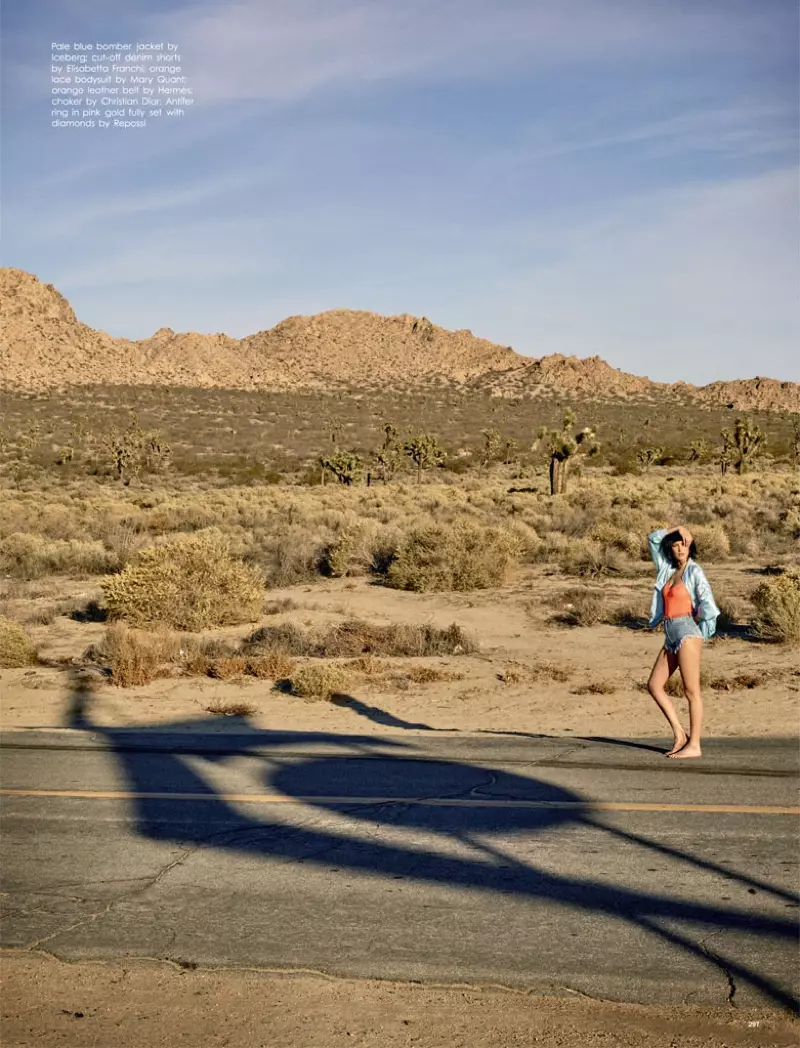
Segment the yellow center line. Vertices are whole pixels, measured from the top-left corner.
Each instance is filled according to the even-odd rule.
[[[300,804],[365,806],[383,804],[398,804],[443,807],[542,809],[592,811],[636,811],[720,813],[776,815],[800,815],[800,806],[709,804],[679,804],[636,802],[519,800],[500,799],[403,797],[397,796],[291,796],[283,794],[238,794],[159,792],[59,790],[48,790],[1,788],[0,795],[12,797],[42,797],[99,800],[162,800],[260,804]]]

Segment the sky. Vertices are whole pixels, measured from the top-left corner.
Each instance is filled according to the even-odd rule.
[[[800,262],[798,10],[797,0],[123,0],[30,0],[6,5],[2,15],[2,166],[0,170],[0,264],[28,270],[66,295],[80,320],[117,336],[142,339],[161,327],[244,337],[290,316],[343,308],[421,315],[448,329],[464,329],[528,355],[599,355],[614,367],[658,380],[697,383],[757,376],[800,381]],[[149,121],[142,129],[51,127],[51,43],[175,42],[196,101],[181,117]]]

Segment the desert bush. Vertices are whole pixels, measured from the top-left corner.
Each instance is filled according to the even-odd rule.
[[[324,545],[310,533],[306,527],[290,526],[270,543],[262,558],[267,580],[272,587],[283,587],[312,581],[318,577],[321,562],[324,552]]]
[[[288,657],[280,653],[273,652],[246,658],[245,674],[261,679],[277,680],[291,676],[295,671],[295,663]]]
[[[105,549],[101,541],[59,540],[44,541],[39,535],[17,532],[6,536],[0,543],[0,574],[30,580],[41,578],[48,575],[77,575],[98,574],[114,570],[117,565],[117,558],[115,554]]]
[[[679,671],[675,671],[668,680],[665,686],[665,690],[667,694],[675,698],[680,698],[684,696],[684,691],[682,679]],[[701,690],[705,690],[711,687],[711,683],[713,679],[705,667],[701,667],[700,678],[700,684]]]
[[[420,592],[431,590],[447,590],[464,591],[502,585],[519,561],[521,554],[521,545],[518,537],[504,528],[483,527],[468,521],[462,521],[450,527],[438,525],[415,529],[400,543],[388,568],[385,578],[387,584],[395,588]]]
[[[31,612],[25,619],[25,625],[32,626],[36,625],[49,626],[53,624],[58,613],[57,608],[51,606],[38,608]]]
[[[324,664],[309,664],[301,667],[286,679],[284,687],[293,694],[305,698],[319,698],[328,699],[333,695],[339,692],[343,692],[348,686],[348,677],[345,671],[336,665]]]
[[[731,550],[730,541],[723,527],[719,524],[701,525],[691,525],[691,530],[697,544],[697,555],[699,560],[716,560],[729,556]]]
[[[587,578],[594,578],[611,575],[624,575],[629,572],[624,558],[618,550],[608,546],[601,546],[595,543],[578,540],[573,543],[568,544],[560,562],[560,568],[564,574]]]
[[[562,604],[565,610],[563,614],[559,616],[560,621],[573,626],[593,626],[603,621],[606,614],[606,606],[605,595],[600,591],[587,588],[574,588],[566,591],[561,595]]]
[[[764,582],[755,589],[751,596],[751,600],[757,612],[753,620],[753,629],[757,636],[765,640],[794,645],[800,644],[800,572],[792,570]]]
[[[231,680],[241,678],[247,672],[248,661],[245,656],[237,654],[223,656],[210,660],[206,675],[219,680]]]
[[[225,702],[215,701],[204,709],[213,716],[246,717],[253,715],[256,711],[256,707],[251,704],[239,701]]]
[[[368,654],[384,656],[434,656],[473,653],[477,646],[474,640],[455,623],[444,629],[428,624],[421,625],[401,624],[376,625],[359,620],[348,620],[339,624],[332,624],[318,630],[305,632],[292,623],[259,627],[245,641],[242,649],[248,656],[272,652],[286,655],[320,657],[356,657]]]
[[[0,616],[0,668],[18,668],[34,664],[38,661],[35,646],[25,631],[19,624],[4,616]]]
[[[84,655],[86,661],[98,663],[109,670],[111,683],[121,687],[140,686],[171,674],[180,651],[180,638],[166,629],[155,633],[134,630],[122,623],[116,623],[107,629],[100,644],[90,647]]]
[[[102,587],[111,618],[125,619],[134,626],[168,625],[178,629],[194,631],[216,626],[237,624],[258,618],[264,599],[264,585],[257,570],[230,556],[228,544],[222,535],[207,534],[182,537],[140,551],[135,560],[118,575],[105,577]]]
[[[607,614],[604,620],[607,624],[618,626],[632,630],[642,630],[647,628],[649,621],[649,617],[630,605],[624,604],[612,608]]]
[[[634,557],[640,556],[646,543],[644,529],[640,532],[630,528],[625,528],[607,521],[599,521],[591,528],[590,537],[602,546],[613,548]]]
[[[601,680],[592,680],[573,689],[573,694],[582,695],[590,694],[597,695],[605,695],[614,694],[617,690],[617,686],[612,682]]]

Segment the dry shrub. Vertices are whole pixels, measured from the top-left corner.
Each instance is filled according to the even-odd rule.
[[[316,646],[310,634],[304,631],[294,623],[289,622],[276,625],[267,625],[256,628],[243,642],[242,651],[249,655],[258,656],[270,654],[303,656],[315,654]]]
[[[419,592],[428,591],[464,591],[502,585],[519,562],[521,554],[521,544],[518,536],[502,528],[483,527],[469,522],[460,522],[451,526],[436,525],[415,529],[401,541],[389,566],[385,577],[387,584],[395,588]]]
[[[256,707],[250,704],[236,701],[224,703],[224,702],[217,701],[206,707],[206,711],[214,716],[243,717],[247,717],[253,715],[256,711]]]
[[[140,551],[135,560],[118,575],[105,577],[102,586],[111,617],[124,619],[136,626],[163,624],[178,629],[194,631],[216,626],[239,624],[258,617],[264,600],[264,585],[258,572],[230,555],[227,542],[220,534],[208,534],[180,537]]]
[[[729,538],[723,527],[719,524],[701,525],[691,525],[691,530],[697,545],[697,554],[698,560],[716,560],[730,556],[731,548]]]
[[[389,666],[379,658],[370,653],[362,656],[347,663],[347,669],[369,678],[380,679],[386,675],[389,671]]]
[[[647,615],[643,615],[635,608],[629,605],[618,605],[610,610],[604,620],[608,624],[618,626],[632,630],[643,630],[648,627],[649,619]]]
[[[571,670],[557,664],[546,661],[541,661],[533,664],[529,667],[529,673],[533,679],[544,679],[562,683],[566,682],[571,677]]]
[[[800,572],[792,570],[764,582],[756,588],[750,598],[756,609],[753,627],[756,635],[764,640],[792,645],[800,644]]]
[[[328,657],[356,657],[367,654],[405,657],[468,654],[478,649],[476,643],[455,623],[444,629],[428,624],[421,625],[401,624],[378,625],[358,620],[348,620],[340,624],[327,626],[316,631],[304,632],[292,623],[257,628],[244,642],[243,651],[248,654],[275,652],[297,656]]]
[[[606,614],[606,606],[605,595],[600,591],[587,588],[575,588],[565,591],[562,595],[564,612],[558,619],[568,625],[586,627],[595,625],[603,621]]]
[[[506,684],[517,684],[522,683],[525,678],[525,673],[515,667],[508,667],[501,673],[497,674],[497,679]]]
[[[574,689],[573,693],[577,695],[591,694],[596,695],[605,695],[614,694],[617,690],[616,684],[611,682],[598,680],[592,680]]]
[[[319,541],[308,532],[308,528],[295,525],[289,527],[279,536],[274,539],[265,551],[265,565],[267,578],[272,587],[283,587],[312,581],[318,577],[322,549]]]
[[[151,633],[131,629],[124,624],[117,623],[107,629],[99,645],[91,647],[85,654],[84,659],[102,664],[109,669],[111,682],[119,687],[131,687],[147,684],[157,679],[171,675],[173,664],[178,660],[180,651],[180,637],[167,630]]]
[[[105,549],[101,541],[61,540],[45,540],[40,535],[18,532],[9,535],[0,541],[0,574],[29,580],[51,575],[86,575],[99,574],[113,570],[117,565],[117,557]]]
[[[421,684],[428,683],[463,680],[464,674],[443,670],[439,670],[433,667],[417,666],[411,668],[406,675],[409,682]]]
[[[52,607],[44,607],[36,609],[29,614],[24,620],[26,625],[33,626],[39,625],[42,626],[49,626],[53,624],[58,613],[57,609]]]
[[[246,659],[246,667],[245,672],[249,675],[261,679],[277,680],[291,676],[295,671],[296,667],[294,662],[286,656],[280,653],[273,652],[261,655],[251,656]]]
[[[608,547],[619,550],[624,553],[637,558],[641,555],[643,545],[645,541],[643,534],[639,531],[617,525],[607,521],[597,521],[590,530],[589,537],[604,547]]]
[[[595,578],[612,575],[624,575],[629,572],[624,557],[619,550],[609,546],[603,546],[582,540],[578,540],[568,544],[560,562],[561,569],[565,574],[588,578]]]
[[[328,577],[344,577],[350,573],[354,558],[356,542],[355,536],[350,531],[343,531],[324,547],[319,559],[319,572]]]
[[[0,668],[19,668],[34,664],[38,661],[36,648],[24,630],[19,624],[4,616],[0,616]]]
[[[762,672],[754,673],[740,673],[729,677],[719,676],[711,679],[708,686],[713,690],[722,691],[749,690],[766,684],[770,678],[769,674]]]
[[[349,681],[346,672],[339,666],[327,664],[311,664],[300,667],[286,681],[286,686],[291,693],[304,698],[319,698],[328,699],[334,694],[344,691],[348,686]]]
[[[223,656],[210,661],[207,672],[210,677],[221,680],[230,680],[240,678],[246,674],[248,661],[246,657],[241,655],[233,655],[229,656]]]

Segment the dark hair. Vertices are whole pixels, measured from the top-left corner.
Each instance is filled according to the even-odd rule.
[[[678,568],[678,563],[672,552],[672,545],[677,542],[682,542],[682,536],[678,530],[671,532],[664,536],[661,543],[661,549],[663,554],[669,561],[672,566]],[[696,543],[692,540],[689,550],[689,557],[694,560],[697,555],[697,550]]]

